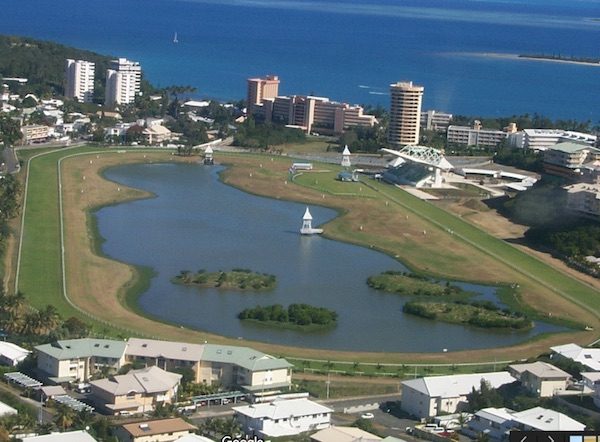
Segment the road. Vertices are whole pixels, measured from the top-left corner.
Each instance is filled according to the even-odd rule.
[[[2,162],[4,163],[4,167],[7,174],[11,174],[19,172],[20,168],[20,165],[15,153],[15,149],[11,147],[8,147],[3,150],[3,157]]]

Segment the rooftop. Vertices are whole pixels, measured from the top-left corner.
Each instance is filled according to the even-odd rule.
[[[26,437],[22,438],[22,442],[94,442],[97,440],[90,435],[90,434],[83,430],[75,431],[57,433],[53,433],[45,435],[36,436],[32,437]]]
[[[319,431],[311,435],[311,440],[318,442],[362,442],[381,441],[381,438],[358,428],[352,427],[342,427],[332,426],[330,427]]]
[[[0,341],[0,354],[10,359],[15,359],[27,356],[31,352],[15,344],[10,342]]]
[[[293,366],[288,361],[282,358],[277,358],[247,347],[243,347],[209,344],[205,344],[202,360],[212,362],[231,363],[243,367],[250,371],[257,371],[274,369],[289,368]]]
[[[537,362],[525,364],[518,364],[510,365],[509,368],[515,371],[520,374],[528,372],[539,378],[569,379],[571,375],[560,369],[550,364],[545,362],[537,361]]]
[[[471,392],[473,388],[479,389],[482,380],[487,381],[492,388],[497,388],[503,385],[514,382],[516,379],[507,372],[492,372],[490,373],[466,374],[443,376],[436,376],[419,378],[402,382],[403,385],[410,387],[430,397],[456,397],[463,396]]]
[[[124,353],[126,345],[125,341],[119,341],[102,339],[86,338],[81,339],[63,340],[57,341],[47,344],[36,346],[35,349],[39,352],[47,354],[59,360],[63,360],[84,357],[103,357],[116,359],[120,359]]]
[[[169,341],[135,338],[130,338],[127,343],[125,351],[127,355],[142,357],[161,358],[196,362],[201,360],[204,349],[204,345]]]
[[[133,370],[124,375],[113,376],[108,378],[91,381],[90,384],[115,396],[125,395],[131,392],[142,393],[157,393],[169,391],[177,385],[181,379],[182,375],[165,371],[155,366],[151,366],[140,370]]]
[[[165,433],[188,431],[193,431],[198,428],[179,418],[171,418],[169,419],[165,419],[131,423],[122,425],[122,428],[133,437],[148,436],[157,435]]]
[[[600,371],[600,348],[583,348],[576,344],[572,343],[559,346],[551,347],[551,350],[560,355],[566,358],[571,359],[584,365],[595,371]]]
[[[292,416],[304,416],[323,413],[331,413],[333,410],[315,402],[302,398],[303,399],[277,400],[270,403],[261,403],[238,407],[233,407],[234,411],[249,417],[257,419],[264,418],[273,420],[276,419],[288,418]]]
[[[513,420],[540,431],[582,431],[585,429],[585,425],[563,414],[556,411],[547,409],[540,407],[536,407],[528,410],[513,413]]]
[[[600,149],[595,148],[588,145],[579,143],[571,142],[562,142],[550,147],[549,146],[549,150],[554,151],[558,151],[566,153],[574,153],[578,152],[582,150],[590,150],[596,153],[600,153]]]

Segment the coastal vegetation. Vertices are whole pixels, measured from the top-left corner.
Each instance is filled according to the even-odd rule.
[[[279,124],[271,123],[256,123],[252,117],[249,117],[244,123],[239,126],[232,143],[236,146],[251,148],[269,149],[270,147],[284,144],[306,142],[306,135],[301,129],[289,128]]]
[[[172,280],[175,284],[192,285],[205,288],[211,287],[223,289],[229,289],[246,291],[250,290],[255,291],[269,290],[274,288],[276,284],[276,278],[274,275],[257,273],[247,269],[241,269],[238,268],[227,271],[207,272],[203,269],[193,272],[185,270],[181,271],[179,275],[175,276]]]
[[[335,311],[320,307],[316,307],[306,304],[292,304],[286,308],[279,304],[275,304],[268,306],[259,306],[252,308],[245,309],[237,315],[240,320],[249,320],[276,326],[287,326],[291,325],[305,329],[312,329],[333,326],[337,319],[337,314]]]
[[[553,60],[573,62],[579,63],[596,64],[600,64],[600,58],[592,57],[585,57],[567,56],[559,54],[519,54],[518,57],[521,58],[539,59],[546,60]]]
[[[442,296],[468,294],[459,287],[448,284],[443,285],[432,282],[426,277],[412,273],[393,271],[387,271],[378,275],[370,276],[367,280],[367,285],[375,289],[404,295],[427,296]]]
[[[468,303],[463,301],[445,302],[435,302],[414,301],[406,303],[403,307],[403,312],[424,318],[437,320],[445,322],[470,325],[482,328],[505,328],[522,330],[530,328],[534,325],[531,320],[520,313],[501,308],[490,302],[478,302],[476,301]]]

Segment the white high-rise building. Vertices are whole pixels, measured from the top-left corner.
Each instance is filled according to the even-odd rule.
[[[92,62],[81,60],[67,59],[65,75],[66,79],[65,92],[65,97],[73,99],[76,99],[81,102],[92,102],[94,91],[94,86],[95,64]]]
[[[391,97],[388,141],[392,146],[397,147],[404,145],[418,145],[419,141],[422,97],[424,91],[424,87],[415,85],[411,82],[400,82],[390,85],[390,93]]]
[[[136,96],[140,94],[141,74],[141,68],[138,62],[131,61],[124,58],[120,58],[117,60],[112,60],[106,76],[105,105],[110,106],[117,104],[126,104],[133,103]]]

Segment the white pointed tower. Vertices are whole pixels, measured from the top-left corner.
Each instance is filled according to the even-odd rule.
[[[312,228],[312,220],[313,218],[310,212],[308,206],[303,217],[303,221],[302,226],[300,230],[300,233],[304,235],[309,235],[314,234],[321,233],[324,231],[321,229],[316,229]]]
[[[214,164],[213,154],[213,150],[211,146],[209,146],[205,149],[204,154],[204,164],[206,165],[210,165]]]
[[[344,167],[348,168],[351,167],[350,157],[351,153],[349,150],[347,145],[346,145],[343,151],[342,156],[341,166]]]

